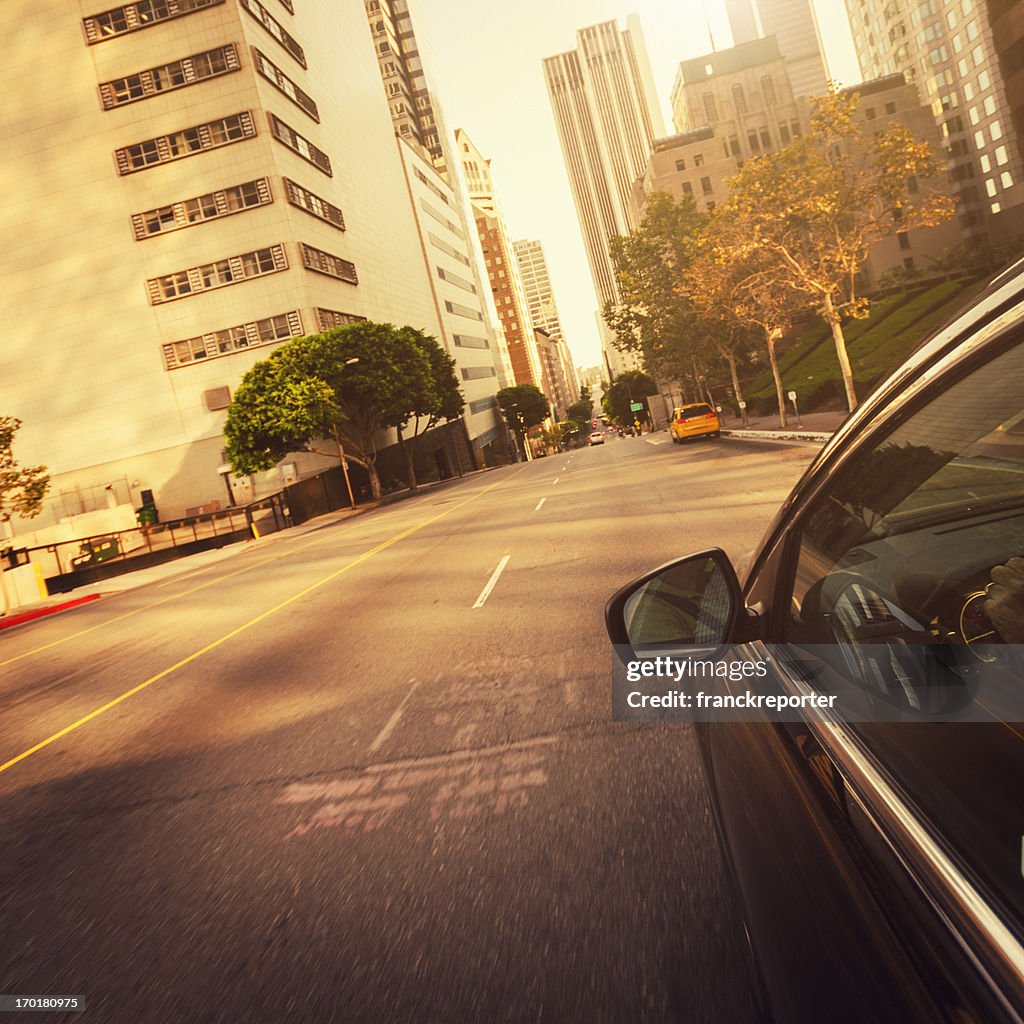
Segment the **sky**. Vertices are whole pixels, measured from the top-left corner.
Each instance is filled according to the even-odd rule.
[[[600,347],[595,319],[597,304],[542,71],[542,58],[574,48],[577,29],[614,18],[625,29],[627,14],[639,14],[667,132],[672,133],[669,96],[679,62],[732,44],[724,8],[715,0],[516,0],[420,0],[412,9],[418,42],[449,127],[465,129],[491,163],[496,193],[513,239],[540,239],[546,254],[563,329],[577,365],[587,367],[600,363]],[[860,81],[843,0],[814,0],[830,76],[844,86]]]

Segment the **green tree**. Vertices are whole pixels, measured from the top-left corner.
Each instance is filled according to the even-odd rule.
[[[416,415],[417,399],[430,372],[428,355],[413,342],[409,329],[365,321],[290,340],[248,371],[233,398],[225,427],[228,460],[237,474],[272,469],[287,453],[303,451],[334,454],[316,447],[314,441],[331,437],[347,457],[366,468],[374,500],[381,496],[376,443],[382,431],[409,421]]]
[[[602,403],[606,415],[621,426],[632,424],[634,420],[640,418],[630,408],[631,404],[658,393],[658,386],[652,378],[641,371],[632,370],[621,373],[612,384],[605,389]]]
[[[43,500],[49,487],[50,479],[45,466],[22,466],[15,460],[13,452],[14,438],[21,426],[21,420],[14,417],[0,416],[0,522],[8,523],[14,515],[27,519],[34,518],[41,510]]]
[[[455,420],[462,415],[465,403],[456,374],[456,363],[434,338],[408,326],[400,329],[411,344],[406,372],[411,388],[404,394],[410,414],[396,425],[398,441],[405,459],[410,490],[416,491],[415,452],[420,437],[443,421]]]
[[[757,271],[780,287],[799,292],[815,307],[831,329],[850,410],[858,404],[842,326],[843,316],[866,316],[866,301],[855,294],[855,282],[871,248],[884,238],[913,229],[935,225],[952,216],[953,201],[937,187],[926,188],[922,182],[938,177],[941,168],[928,143],[914,138],[906,127],[894,125],[867,133],[855,118],[859,98],[856,93],[832,92],[813,101],[809,130],[782,150],[747,162],[731,183],[725,206],[744,228],[739,257],[755,251],[770,257]]]
[[[502,389],[497,392],[498,401],[508,425],[518,439],[524,452],[526,451],[526,433],[530,427],[540,424],[547,418],[550,412],[549,404],[545,396],[535,385],[523,384]]]

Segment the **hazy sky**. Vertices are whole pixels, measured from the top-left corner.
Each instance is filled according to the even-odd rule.
[[[564,332],[578,366],[598,365],[601,356],[594,314],[597,304],[541,68],[543,58],[575,47],[576,29],[614,18],[624,28],[627,14],[639,13],[667,132],[672,131],[668,100],[679,61],[710,52],[709,25],[717,49],[732,44],[723,7],[715,0],[556,0],[420,0],[413,10],[417,37],[451,129],[464,128],[491,162],[497,193],[513,238],[538,238],[545,248]],[[842,0],[814,0],[831,76],[845,86],[860,81]]]

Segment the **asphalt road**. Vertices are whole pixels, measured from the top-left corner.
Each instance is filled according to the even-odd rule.
[[[722,440],[673,445],[663,433],[493,471],[344,522],[247,550],[206,568],[4,632],[0,643],[0,994],[85,996],[85,1019],[107,1022],[220,1021],[747,1021],[754,1018],[738,919],[728,892],[693,738],[686,726],[619,726],[610,721],[610,651],[602,624],[603,603],[617,585],[668,558],[717,543],[739,561],[754,547],[778,504],[814,453],[814,448]]]

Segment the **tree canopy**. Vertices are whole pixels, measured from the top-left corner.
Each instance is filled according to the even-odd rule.
[[[621,373],[612,384],[605,389],[602,401],[604,410],[608,417],[622,426],[632,424],[635,419],[647,419],[646,411],[642,417],[630,409],[630,405],[646,397],[658,394],[658,386],[652,378],[641,371],[632,370]]]
[[[502,389],[497,392],[497,398],[508,426],[515,434],[525,451],[525,436],[530,427],[543,423],[550,413],[550,406],[544,394],[533,384],[521,384]]]
[[[272,469],[288,452],[322,451],[314,446],[316,440],[331,438],[344,449],[346,456],[367,469],[374,499],[381,497],[381,486],[376,464],[378,436],[386,429],[413,426],[413,441],[423,425],[461,414],[462,405],[450,360],[434,339],[413,328],[364,321],[288,341],[247,372],[229,408],[225,431],[228,460],[237,474]]]
[[[41,511],[42,503],[49,486],[50,479],[45,466],[22,466],[15,459],[13,452],[14,438],[21,426],[21,420],[14,417],[0,416],[0,522],[7,522],[15,515],[24,518],[33,518]]]

